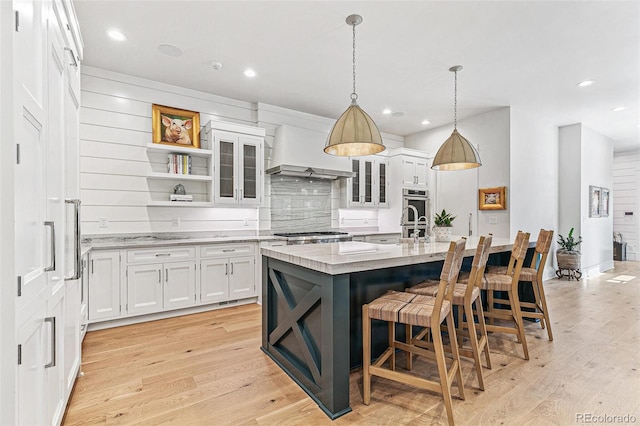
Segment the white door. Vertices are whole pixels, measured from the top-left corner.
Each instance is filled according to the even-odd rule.
[[[236,134],[221,132],[216,132],[214,138],[214,201],[218,204],[238,204],[238,184],[236,180],[238,175],[238,167],[237,152],[238,138]]]
[[[200,264],[200,285],[201,289],[200,300],[203,303],[209,303],[225,301],[229,299],[229,287],[228,283],[229,265],[226,258],[214,259],[202,260]]]
[[[258,138],[253,138],[245,136],[239,137],[238,153],[239,165],[238,170],[239,198],[239,202],[244,205],[259,205],[261,201],[262,187],[262,157],[261,155],[262,139]]]
[[[114,318],[120,316],[120,253],[117,251],[95,251],[90,254],[89,269],[89,319],[93,321],[101,319]]]
[[[469,170],[461,170],[453,172],[437,172],[436,176],[437,186],[437,199],[435,213],[439,213],[444,209],[457,217],[452,223],[452,235],[457,236],[468,236],[470,227],[474,236],[477,235],[477,213],[478,169],[471,169]]]
[[[81,358],[81,294],[81,284],[80,280],[66,281],[65,288],[65,310],[64,333],[64,354],[63,361],[65,385],[65,395],[69,395],[74,384],[77,373],[79,369]]]
[[[253,296],[256,294],[256,281],[255,277],[256,273],[255,266],[255,257],[251,256],[246,256],[242,257],[236,257],[229,259],[229,297],[231,300],[240,299]]]
[[[64,285],[57,287],[54,293],[47,302],[47,319],[45,322],[45,377],[47,409],[47,423],[55,425],[60,424],[64,413],[66,397],[65,393],[64,362],[63,356],[65,347],[64,337],[65,319],[64,315],[65,311],[65,290]]]
[[[132,265],[127,267],[127,313],[132,314],[138,314],[156,312],[161,311],[163,307],[163,271],[162,264],[151,264],[149,265]]]
[[[186,262],[173,262],[164,264],[164,309],[170,309],[193,305],[195,302],[195,286],[196,282],[195,275],[195,261],[188,261]]]

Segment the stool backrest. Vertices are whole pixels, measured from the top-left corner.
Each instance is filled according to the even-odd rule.
[[[455,242],[451,241],[445,260],[440,277],[440,281],[436,297],[435,304],[432,316],[434,324],[440,324],[440,312],[443,300],[447,300],[452,303],[453,292],[462,263],[466,242],[464,237]]]
[[[535,253],[532,259],[529,268],[537,269],[538,275],[538,279],[541,279],[544,268],[550,249],[551,243],[552,245],[554,230],[549,230],[541,229],[538,236],[535,249]]]
[[[516,287],[519,280],[520,274],[528,248],[530,235],[529,233],[525,233],[519,230],[512,251],[510,265],[513,263],[513,268],[508,270],[508,274],[512,274],[512,285]]]
[[[484,274],[492,242],[492,233],[487,236],[481,236],[473,259],[467,288],[464,294],[470,296],[473,290],[473,286],[482,287],[482,278]]]

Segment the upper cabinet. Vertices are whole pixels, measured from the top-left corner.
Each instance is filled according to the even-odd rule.
[[[427,186],[429,169],[428,159],[424,158],[409,156],[404,155],[401,160],[402,180],[402,186],[409,188],[426,188]]]
[[[263,182],[264,166],[263,156],[265,130],[260,128],[211,121],[205,126],[206,144],[212,148],[213,154],[213,161],[214,203],[219,204],[248,206],[261,204],[263,193]]]
[[[352,166],[352,171],[356,174],[355,177],[344,180],[342,183],[343,194],[342,198],[344,207],[357,207],[380,208],[389,206],[389,162],[385,157],[379,156],[368,156],[364,157],[351,158]]]

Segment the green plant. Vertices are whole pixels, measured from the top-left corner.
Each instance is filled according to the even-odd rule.
[[[573,249],[576,247],[582,242],[582,238],[578,236],[576,240],[573,236],[574,228],[571,228],[566,238],[559,234],[559,240],[557,241],[563,251],[574,251],[579,253],[579,251]]]
[[[457,216],[452,216],[452,214],[446,212],[444,208],[441,213],[437,213],[434,217],[434,222],[435,226],[451,227],[452,226],[452,222],[456,217]]]

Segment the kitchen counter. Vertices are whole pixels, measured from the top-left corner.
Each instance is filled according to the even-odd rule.
[[[439,277],[449,243],[418,244],[410,243],[387,245],[356,242],[262,248],[263,291],[262,296],[262,350],[278,364],[319,406],[332,420],[351,411],[349,404],[349,371],[362,364],[362,306],[390,290],[402,291],[426,279]],[[503,265],[508,263],[512,243],[506,239],[494,237],[488,264]],[[387,324],[375,321],[372,326],[372,357],[377,358],[387,346]],[[467,237],[464,265],[469,265],[478,241],[478,237]],[[400,340],[404,335],[404,327],[398,327],[396,331]]]

